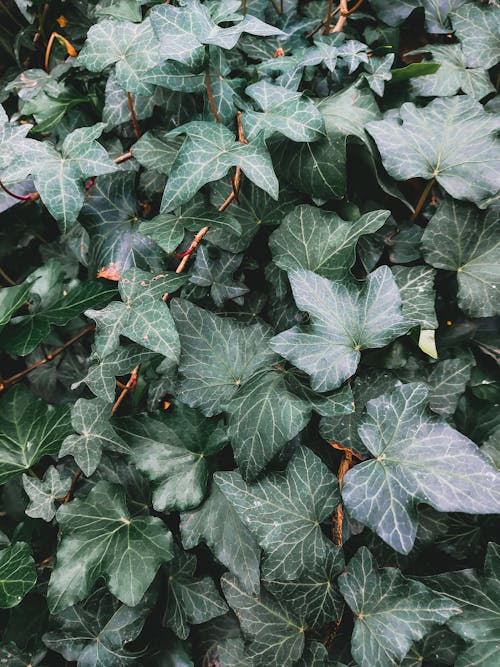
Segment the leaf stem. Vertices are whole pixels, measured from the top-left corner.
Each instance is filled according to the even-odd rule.
[[[0,275],[8,284],[12,286],[16,286],[17,283],[6,273],[2,267],[0,267]]]
[[[58,348],[53,352],[45,356],[27,368],[11,376],[0,383],[0,392],[4,391],[28,374],[37,368],[51,361],[58,356],[84,336],[95,330],[95,325],[90,325],[69,340],[63,345]]]
[[[82,470],[78,467],[74,474],[68,491],[65,496],[61,498],[56,500],[62,504],[66,504],[70,502],[73,496],[74,490],[78,481],[82,474]]]
[[[209,231],[209,227],[205,226],[197,233],[187,251],[183,254],[182,259],[177,268],[175,272],[178,274],[183,272],[191,254],[192,254],[208,231]]]
[[[4,185],[2,181],[0,179],[0,188],[4,191],[10,196],[20,201],[27,201],[32,200],[38,197],[34,197],[39,193],[30,193],[26,195],[18,195],[13,192],[5,185]]]
[[[49,65],[50,55],[54,41],[57,38],[66,48],[68,56],[76,56],[77,52],[71,43],[63,36],[56,32],[52,32],[48,41],[45,54],[45,61],[44,63],[46,72],[49,72]]]
[[[330,25],[332,17],[333,7],[333,0],[328,0],[328,5],[326,18],[324,20],[322,24],[323,26],[323,33],[324,35],[329,34],[330,30]],[[311,36],[314,32],[312,33],[307,35],[307,37]]]
[[[114,415],[125,398],[130,391],[136,386],[138,373],[140,368],[140,363],[131,372],[130,377],[121,392],[113,406],[111,414]]]
[[[219,114],[216,106],[214,97],[213,92],[210,75],[208,69],[205,72],[205,87],[211,111],[217,123],[222,123],[222,120]]]
[[[232,179],[232,190],[230,194],[221,205],[218,210],[222,212],[226,209],[233,200],[237,200],[241,182],[241,169],[238,165],[236,169],[235,175]],[[245,137],[242,121],[242,113],[238,110],[237,117],[237,138],[240,143],[247,144],[248,142]]]
[[[141,136],[141,134],[137,118],[131,93],[127,91],[126,96],[127,94],[127,100],[131,116],[132,123],[135,135],[138,140]]]
[[[432,188],[435,183],[435,178],[431,178],[427,183],[423,190],[421,195],[417,203],[414,211],[410,219],[413,223],[416,220],[425,204],[428,197]]]
[[[132,151],[131,153],[130,151],[126,153],[120,156],[119,156],[113,160],[115,164],[119,164],[132,158],[133,156]]]

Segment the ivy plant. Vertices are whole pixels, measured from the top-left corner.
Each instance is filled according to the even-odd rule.
[[[0,15],[0,663],[13,667],[444,667],[497,667],[500,626],[500,393],[498,319],[500,312],[499,150],[500,8],[487,0],[47,0],[1,0]]]

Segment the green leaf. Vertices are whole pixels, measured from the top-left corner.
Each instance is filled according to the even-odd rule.
[[[294,581],[267,578],[265,582],[266,589],[288,608],[293,609],[295,614],[310,628],[321,628],[325,625],[341,617],[343,604],[336,582],[338,575],[343,571],[345,566],[342,549],[333,547],[327,553],[325,559],[320,559],[311,566],[298,580]]]
[[[198,506],[205,496],[208,478],[208,466],[206,457],[215,455],[227,442],[225,430],[219,422],[211,422],[198,412],[180,404],[176,404],[173,413],[167,413],[161,420],[144,415],[134,419],[121,420],[117,426],[117,430],[130,447],[130,457],[135,467],[150,480],[153,490],[153,506],[155,510],[168,513],[180,510],[185,510]]]
[[[53,521],[56,511],[55,499],[63,498],[70,487],[71,481],[71,477],[65,477],[61,479],[59,471],[53,466],[50,466],[44,474],[43,480],[39,480],[30,476],[23,474],[23,484],[24,490],[30,499],[30,503],[24,512],[29,516],[35,518],[40,518],[47,522]]]
[[[154,276],[138,269],[129,269],[123,273],[118,285],[122,302],[114,301],[102,310],[88,310],[85,314],[96,322],[95,348],[98,355],[103,358],[118,348],[120,335],[126,336],[150,350],[161,354],[173,361],[177,361],[179,356],[179,340],[168,307],[162,300],[162,295],[174,290],[183,282],[183,277],[174,274]]]
[[[293,664],[301,657],[304,647],[304,627],[293,612],[282,605],[271,596],[263,591],[260,597],[251,596],[244,590],[236,579],[230,575],[224,575],[222,582],[223,592],[229,604],[237,614],[243,632],[250,642],[246,653],[252,664],[273,667],[281,667],[285,665]]]
[[[464,392],[467,384],[470,378],[472,362],[470,358],[446,359],[437,363],[432,369],[427,381],[429,385],[429,404],[433,412],[443,415],[452,415],[456,410],[459,398]]]
[[[223,178],[231,167],[239,166],[248,178],[272,197],[278,199],[278,183],[269,154],[262,135],[257,136],[252,142],[245,144],[238,142],[231,131],[217,123],[193,121],[169,133],[167,137],[185,134],[186,138],[174,161],[163,196],[161,207],[161,212],[168,212],[188,201],[207,183]]]
[[[98,123],[92,126],[77,128],[65,137],[60,153],[48,143],[39,144],[45,148],[43,156],[36,157],[31,169],[31,173],[35,186],[51,215],[60,223],[61,231],[66,232],[76,221],[84,202],[84,179],[116,171],[117,167],[108,155],[106,150],[95,140],[101,136],[105,123]]]
[[[296,366],[310,375],[312,388],[317,391],[325,391],[336,388],[357,371],[361,349],[383,347],[410,328],[412,322],[401,315],[399,293],[388,267],[381,267],[368,276],[366,282],[361,285],[350,282],[330,281],[306,270],[293,270],[288,273],[297,307],[309,314],[308,322],[276,336],[271,343],[272,349],[283,356]]]
[[[413,641],[419,640],[433,627],[444,624],[450,617],[460,612],[459,608],[444,597],[435,593],[421,583],[406,579],[398,569],[386,568],[377,572],[377,563],[367,548],[362,547],[349,562],[347,572],[341,575],[338,580],[340,590],[356,618],[351,644],[352,656],[361,667],[390,667],[403,659],[410,648]]]
[[[196,563],[196,557],[188,554],[177,548],[175,552],[175,556],[168,569],[168,584],[166,608],[163,621],[166,626],[171,629],[183,640],[189,636],[190,624],[199,624],[226,613],[227,606],[218,593],[213,581],[210,577],[195,577]]]
[[[329,518],[339,501],[337,480],[325,465],[309,449],[301,448],[296,451],[285,472],[271,472],[264,479],[248,485],[237,472],[217,472],[214,477],[215,482],[234,507],[241,519],[255,536],[265,554],[262,569],[264,579],[294,580],[307,572],[317,561],[325,558],[334,545],[323,534],[320,524]]]
[[[248,481],[254,480],[270,460],[308,424],[311,414],[310,405],[297,397],[288,390],[284,372],[271,370],[264,373],[257,374],[246,383],[229,402],[226,407],[229,417],[228,433],[234,452],[235,458],[244,479]]]
[[[451,629],[471,645],[460,655],[455,663],[456,667],[489,667],[494,665],[498,651],[498,633],[500,629],[500,597],[499,593],[500,573],[498,545],[489,542],[483,576],[469,569],[445,573],[423,578],[424,583],[438,594],[445,596],[460,609],[461,614],[452,618],[448,622]]]
[[[468,68],[466,60],[460,45],[450,44],[452,45],[429,45],[410,53],[428,53],[432,56],[432,60],[439,65],[436,74],[412,81],[412,89],[417,95],[435,97],[456,95],[460,90],[478,100],[493,92],[494,88],[485,69],[479,68]]]
[[[56,453],[62,441],[71,431],[69,424],[69,410],[67,406],[49,406],[41,400],[35,398],[25,386],[19,385],[9,390],[0,403],[0,480],[1,484],[27,470],[39,461],[44,455]]]
[[[458,9],[454,10],[451,16],[454,31],[461,43],[463,52],[470,67],[479,67],[487,69],[497,64],[500,59],[500,39],[499,34],[500,20],[497,6],[480,6],[469,3],[461,3]]]
[[[449,194],[458,199],[472,201],[481,206],[487,205],[488,198],[496,194],[499,186],[498,172],[499,168],[497,131],[500,126],[494,115],[487,113],[479,103],[466,96],[457,96],[452,98],[432,100],[425,108],[417,108],[413,103],[404,103],[399,110],[399,116],[392,114],[384,120],[367,123],[367,129],[374,138],[381,153],[384,166],[390,175],[397,180],[406,180],[417,177],[436,180]]]
[[[24,596],[32,589],[36,582],[37,578],[33,559],[30,547],[25,542],[18,542],[13,545],[0,550],[0,608],[10,608],[19,604]]]
[[[109,422],[112,407],[111,403],[104,403],[98,398],[89,400],[83,398],[76,401],[71,409],[71,425],[78,435],[70,435],[64,440],[59,453],[60,457],[71,455],[86,476],[90,476],[97,468],[101,459],[103,449],[108,449],[122,453],[128,453],[128,448],[115,431]]]
[[[309,142],[314,141],[325,134],[323,118],[313,102],[304,98],[302,94],[262,81],[247,87],[245,93],[260,106],[263,112],[245,111],[242,117],[246,139],[253,140],[261,131],[267,137],[277,131],[296,142]]]
[[[207,417],[222,412],[229,401],[257,370],[271,367],[278,357],[268,348],[272,333],[268,325],[259,323],[247,326],[230,318],[221,317],[200,308],[186,300],[173,299],[171,310],[181,343],[181,355],[179,365],[180,381],[177,393],[177,398],[191,407],[199,407]]]
[[[426,228],[422,240],[425,260],[434,267],[457,272],[459,306],[471,317],[485,317],[500,314],[500,233],[497,227],[496,209],[492,208],[484,215],[472,205],[460,203],[448,198],[442,202]]]
[[[210,295],[216,306],[221,307],[225,301],[231,299],[240,305],[244,302],[241,297],[250,291],[243,283],[234,280],[234,274],[240,267],[243,257],[241,254],[237,254],[221,251],[216,259],[211,259],[208,249],[203,245],[197,252],[195,261],[190,274],[189,281],[198,286],[210,288]]]
[[[140,23],[110,19],[106,19],[95,24],[89,29],[84,47],[79,54],[77,63],[92,72],[101,72],[107,67],[116,63],[115,74],[117,83],[126,91],[147,96],[151,95],[153,91],[152,85],[144,81],[144,75],[161,62],[161,57],[159,51],[159,43],[153,31],[149,17]]]
[[[363,65],[366,72],[365,77],[371,89],[379,96],[383,96],[385,87],[385,83],[392,79],[392,73],[391,68],[394,61],[395,54],[388,54],[382,58],[372,57]]]
[[[103,589],[99,589],[83,604],[72,607],[56,615],[54,619],[57,624],[55,629],[44,634],[43,641],[48,648],[61,654],[66,660],[77,662],[78,667],[119,667],[136,662],[137,653],[126,648],[126,644],[136,639],[141,631],[149,611],[149,605],[143,603],[133,607],[123,605],[117,606],[109,594],[103,593]]]
[[[167,562],[173,557],[172,536],[160,518],[141,516],[131,518],[125,502],[124,488],[101,480],[92,489],[84,500],[77,499],[60,507],[56,516],[62,531],[62,538],[57,551],[57,560],[50,579],[48,593],[48,603],[52,613],[59,612],[83,599],[88,595],[97,579],[103,578],[111,592],[123,603],[133,607],[139,603],[152,582],[161,563]]]
[[[192,549],[202,541],[206,543],[209,548],[220,562],[228,568],[231,573],[237,577],[245,591],[252,594],[257,594],[259,590],[260,578],[259,579],[260,550],[254,538],[223,493],[219,490],[217,485],[213,484],[209,495],[200,507],[195,510],[181,514],[181,523],[180,527],[183,545],[185,549]]]
[[[394,549],[401,553],[407,553],[413,548],[418,522],[417,503],[424,502],[441,512],[465,512],[471,514],[487,514],[497,512],[500,506],[499,475],[482,455],[474,443],[447,424],[433,419],[426,409],[428,390],[423,384],[406,384],[367,403],[367,415],[358,431],[362,441],[375,458],[361,463],[345,475],[342,493],[343,499],[351,516],[369,527]]]
[[[25,282],[20,285],[16,285],[11,287],[3,287],[0,292],[0,330],[4,328],[11,318],[25,301],[26,301],[31,289],[31,282]]]
[[[436,73],[440,68],[440,63],[420,62],[418,63],[411,63],[405,67],[392,69],[391,72],[392,76],[391,83],[398,83],[422,76],[426,76]]]
[[[464,2],[464,0],[394,0],[389,4],[383,0],[371,0],[371,3],[378,17],[386,23],[392,26],[396,26],[403,22],[415,9],[422,7],[425,13],[425,21],[426,29],[432,33],[446,33],[450,31],[449,14]]]
[[[274,262],[283,270],[298,269],[308,269],[331,280],[339,280],[347,276],[355,261],[356,243],[361,236],[372,233],[379,229],[389,216],[389,211],[382,210],[367,213],[354,222],[345,222],[336,213],[324,211],[308,204],[296,208],[287,215],[277,230],[271,235],[270,244]]]
[[[402,302],[402,311],[404,316],[409,319],[419,323],[422,329],[437,329],[438,325],[434,307],[436,295],[434,289],[435,271],[431,268],[424,266],[415,266],[411,267],[401,266],[394,266],[391,270],[399,290]]]

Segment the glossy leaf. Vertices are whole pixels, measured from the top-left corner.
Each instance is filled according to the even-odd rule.
[[[40,518],[49,523],[54,517],[57,508],[56,503],[56,499],[62,499],[66,494],[70,487],[71,481],[71,477],[65,477],[61,479],[59,471],[51,465],[44,474],[43,480],[39,480],[30,476],[23,474],[23,483],[24,489],[30,500],[30,503],[26,509],[26,514],[34,518]]]
[[[19,604],[24,596],[32,589],[36,582],[36,573],[33,559],[30,548],[25,542],[19,542],[0,550],[0,608],[10,608]]]

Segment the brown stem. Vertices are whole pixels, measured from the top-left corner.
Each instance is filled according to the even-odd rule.
[[[5,191],[8,195],[20,201],[26,201],[34,199],[34,194],[36,194],[37,193],[32,193],[25,195],[18,195],[13,192],[10,190],[0,181],[0,188]]]
[[[4,380],[0,385],[0,392],[4,391],[28,374],[37,368],[51,361],[58,356],[84,336],[95,330],[95,325],[90,325],[53,352],[45,356],[27,368]]]
[[[209,230],[208,226],[201,229],[196,235],[186,253],[184,253],[182,258],[175,272],[176,273],[182,273],[188,261],[190,256],[194,251],[197,247],[202,239],[206,234]]]
[[[323,33],[324,35],[329,34],[330,30],[330,25],[332,17],[333,7],[333,0],[328,0],[328,4],[327,13],[326,17],[323,23]]]
[[[113,160],[115,164],[119,164],[132,158],[133,156],[132,151],[131,153],[130,151],[126,153],[120,156],[119,156]]]
[[[347,20],[348,10],[348,4],[347,0],[340,0],[339,6],[340,10],[340,15],[336,24],[333,29],[328,32],[332,33],[340,32],[342,31]]]
[[[218,210],[222,212],[226,209],[233,200],[237,200],[241,182],[241,176],[242,174],[241,169],[238,165],[236,169],[234,178],[231,179],[232,187],[232,191],[226,199],[221,205]],[[240,143],[249,144],[245,137],[242,119],[242,114],[239,110],[237,114],[237,138]]]
[[[114,415],[125,398],[128,393],[134,388],[137,382],[137,378],[140,367],[139,363],[131,372],[130,377],[125,386],[118,397],[112,409],[112,415]]]
[[[210,108],[213,115],[217,123],[222,123],[222,120],[218,112],[215,102],[210,76],[207,69],[205,72],[205,86],[209,103]]]
[[[347,11],[346,16],[348,16],[354,13],[360,7],[364,0],[358,0],[352,8]]]
[[[35,564],[35,567],[38,569],[42,568],[50,564],[54,557],[53,555],[47,557],[41,561]]]
[[[427,183],[417,203],[414,211],[410,219],[413,223],[417,219],[422,209],[423,208],[432,188],[435,183],[435,178],[431,178]]]
[[[56,32],[52,32],[49,39],[46,49],[45,56],[45,70],[49,73],[49,65],[50,55],[54,41],[56,38],[63,43],[66,48],[67,54],[74,57],[77,56],[76,50],[70,42],[63,36]]]
[[[17,283],[10,278],[10,277],[0,266],[0,276],[3,277],[6,282],[12,286],[16,286]]]
[[[70,502],[73,496],[74,490],[78,481],[82,474],[80,467],[75,472],[72,479],[69,490],[64,497],[56,499],[56,501],[62,504],[66,504]]]
[[[131,116],[132,123],[135,135],[138,140],[140,138],[141,134],[137,118],[131,93],[127,91],[127,100]]]

